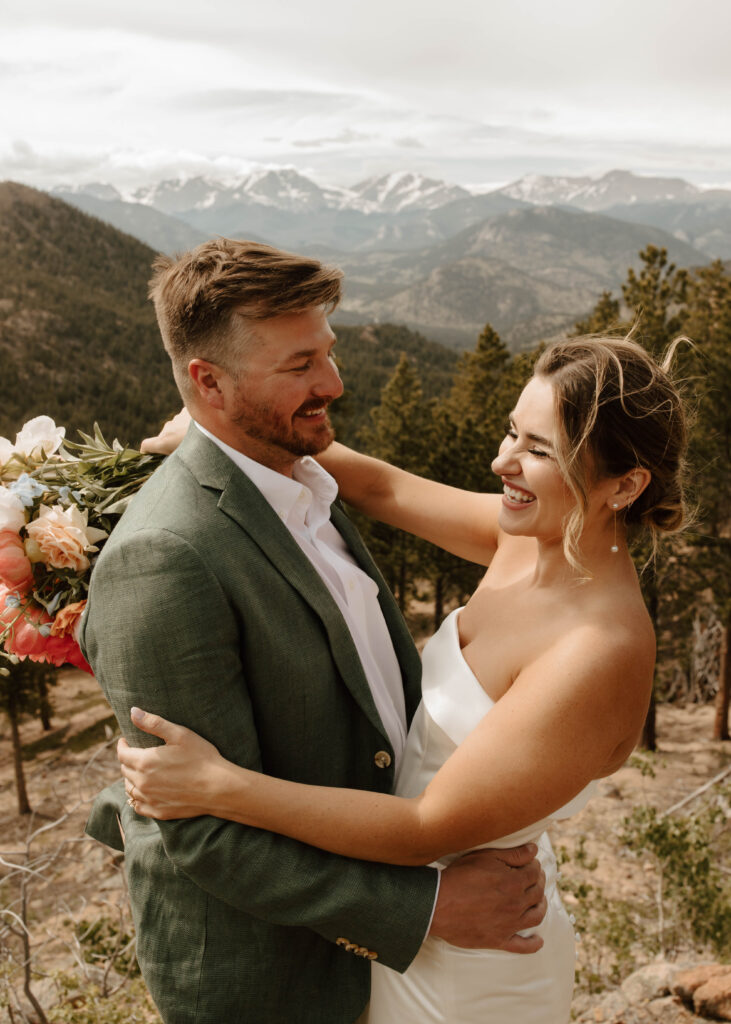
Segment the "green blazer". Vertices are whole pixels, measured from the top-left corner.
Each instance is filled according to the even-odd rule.
[[[389,792],[393,784],[393,752],[378,715],[349,631],[321,578],[259,491],[220,449],[193,426],[179,448],[141,489],[105,546],[93,573],[81,644],[130,744],[142,746],[157,742],[131,725],[129,711],[134,704],[194,729],[239,765],[297,781]],[[122,849],[118,817],[124,834],[125,861],[142,973],[166,1024],[279,1024],[351,1024],[361,1012],[369,995],[369,955],[402,972],[414,957],[428,927],[437,881],[434,869],[387,866],[339,857],[277,835],[211,817],[158,823],[133,814],[119,782],[98,797],[86,830],[94,837]],[[396,605],[356,531],[335,505],[331,516],[359,564],[379,583],[379,598],[402,670],[409,720],[420,697],[420,661]]]

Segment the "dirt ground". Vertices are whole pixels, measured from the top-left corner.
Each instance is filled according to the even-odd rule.
[[[93,795],[118,776],[113,737],[116,729],[111,712],[94,680],[82,672],[62,671],[53,693],[53,732],[44,734],[38,721],[26,721],[22,727],[27,788],[34,815],[17,815],[9,725],[4,717],[0,724],[0,882],[11,869],[10,864],[37,864],[42,873],[28,883],[35,961],[45,972],[78,965],[82,958],[80,944],[73,938],[73,923],[104,918],[130,928],[125,913],[126,895],[119,857],[83,836],[83,827]],[[633,808],[646,804],[665,811],[731,763],[731,744],[711,741],[713,708],[709,706],[659,706],[657,722],[658,752],[639,761],[650,765],[654,778],[631,763],[599,784],[599,792],[580,815],[555,827],[552,836],[556,850],[563,849],[568,858],[561,871],[570,879],[587,878],[609,900],[646,901],[655,883],[653,865],[641,857],[630,857],[620,850],[616,836],[623,819]],[[579,967],[586,971],[598,955],[595,941],[579,943]],[[585,1012],[597,995],[579,991],[576,998],[577,1012]],[[148,1004],[124,1020],[153,1021],[157,1019]],[[50,999],[51,980],[40,978],[37,984],[40,997]],[[582,933],[581,906],[569,895],[565,898],[577,912],[576,930]],[[32,832],[57,822],[32,840],[28,857],[23,859]],[[636,962],[637,967],[653,957],[640,954]],[[7,884],[0,892],[4,902],[10,899]]]

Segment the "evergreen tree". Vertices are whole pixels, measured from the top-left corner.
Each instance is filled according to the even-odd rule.
[[[593,310],[586,319],[577,321],[574,326],[573,336],[612,334],[617,333],[623,335],[627,334],[628,326],[620,322],[620,303],[618,299],[613,298],[610,292],[605,290],[602,293]]]
[[[492,473],[491,464],[505,435],[508,416],[530,375],[539,350],[512,357],[495,330],[488,323],[479,336],[475,350],[461,356],[449,396],[434,406],[429,454],[428,474],[431,478],[454,487],[481,492],[497,492],[502,488],[499,479]],[[430,549],[429,566],[435,601],[435,629],[441,623],[445,601],[455,598],[461,602],[474,590],[485,570],[484,566],[476,566],[439,549]]]
[[[721,652],[714,739],[729,739],[729,695],[731,688],[731,664],[728,654],[731,641],[731,540],[728,535],[731,524],[731,475],[729,471],[731,451],[731,276],[719,260],[699,270],[688,277],[686,306],[683,317],[683,328],[694,343],[687,362],[695,399],[696,417],[691,437],[690,460],[693,472],[694,492],[698,507],[698,521],[690,537],[693,550],[692,567],[695,571],[697,593],[709,587],[724,630]]]
[[[649,245],[639,254],[643,265],[638,275],[632,267],[628,271],[627,279],[622,288],[624,300],[638,324],[638,335],[644,346],[656,357],[661,356],[672,340],[681,333],[683,324],[681,309],[686,300],[688,275],[686,270],[677,270],[674,264],[668,262],[667,249]]]
[[[371,426],[362,433],[364,449],[371,455],[411,472],[424,475],[428,465],[429,414],[424,401],[419,376],[406,356],[402,354],[394,373],[383,389],[380,402],[371,412]],[[419,579],[423,578],[426,544],[418,539],[384,524],[366,520],[362,522],[362,531],[402,611],[406,610],[408,601],[413,595]]]

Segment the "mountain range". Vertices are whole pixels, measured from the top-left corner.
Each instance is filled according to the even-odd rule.
[[[204,177],[163,181],[126,194],[104,183],[54,190],[53,194],[162,251],[179,251],[217,234],[254,239],[313,254],[343,267],[347,276],[346,296],[339,315],[347,323],[397,321],[457,347],[471,346],[485,322],[490,321],[515,349],[557,332],[587,313],[603,290],[616,290],[646,244],[663,246],[678,265],[701,265],[713,258],[731,258],[731,190],[702,190],[681,179],[647,178],[616,169],[598,178],[530,176],[491,192],[475,193],[457,185],[406,172],[368,178],[351,187],[323,187],[292,168],[262,170],[237,181],[218,181]]]
[[[45,413],[67,428],[67,437],[75,441],[77,428],[89,432],[96,420],[106,436],[133,444],[158,430],[163,420],[181,406],[146,289],[154,252],[139,241],[53,197],[17,183],[0,183],[0,435],[13,438],[26,419]],[[338,325],[338,358],[347,390],[332,413],[340,438],[353,444],[403,352],[418,366],[426,399],[444,394],[448,390],[458,354],[399,325],[351,326]]]

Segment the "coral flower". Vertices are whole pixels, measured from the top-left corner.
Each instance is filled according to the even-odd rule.
[[[24,594],[32,586],[34,581],[31,563],[26,554],[23,543],[17,532],[10,530],[0,530],[0,581],[12,590],[16,590]]]
[[[3,642],[6,653],[37,662],[46,662],[58,666],[69,664],[92,674],[92,670],[84,658],[79,646],[73,635],[51,636],[52,619],[43,607],[32,601],[25,602],[16,589],[11,589],[0,584],[0,632],[10,626]],[[78,612],[73,618],[78,619]]]
[[[80,617],[85,609],[87,602],[84,600],[69,604],[59,610],[54,619],[51,629],[51,635],[55,637],[65,637],[69,636],[74,637],[74,632]]]

